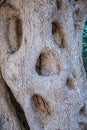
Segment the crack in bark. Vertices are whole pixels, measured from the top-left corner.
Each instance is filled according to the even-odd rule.
[[[10,98],[12,104],[16,112],[17,116],[19,120],[19,123],[21,123],[25,130],[30,130],[30,128],[27,122],[24,111],[23,110],[20,105],[16,100],[12,92],[9,87],[8,87],[6,83],[5,83],[7,91],[8,91]]]

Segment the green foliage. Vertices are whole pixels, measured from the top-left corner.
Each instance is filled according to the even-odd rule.
[[[83,42],[82,40],[83,46],[83,59],[84,67],[87,75],[87,20],[86,20],[83,32]]]

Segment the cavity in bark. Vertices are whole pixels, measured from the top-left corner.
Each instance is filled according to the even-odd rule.
[[[59,9],[63,8],[62,7],[62,0],[56,0],[58,10]]]
[[[9,45],[11,52],[15,52],[20,48],[22,39],[22,22],[20,18],[14,16],[10,18],[9,19]]]
[[[58,57],[59,56],[54,55],[56,54],[54,53],[50,50],[43,52],[39,57],[36,64],[36,70],[39,75],[47,76],[52,75],[59,74],[60,72],[60,61]]]
[[[32,97],[32,102],[33,106],[36,111],[40,111],[49,115],[51,114],[51,111],[49,105],[45,100],[44,98],[36,94]]]
[[[66,84],[68,88],[73,89],[74,87],[74,83],[73,78],[72,80],[69,76],[66,81]]]
[[[55,42],[60,48],[64,48],[65,47],[64,44],[64,39],[62,31],[62,27],[61,26],[57,21],[53,21],[52,24],[52,32]]]
[[[36,94],[32,96],[31,100],[31,104],[35,117],[35,118],[37,121],[40,127],[40,128],[44,129],[44,124],[48,118],[51,114],[51,110],[48,102],[41,96],[37,94]]]

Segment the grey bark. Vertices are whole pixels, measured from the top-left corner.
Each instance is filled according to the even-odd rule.
[[[87,12],[87,4],[86,0],[41,0],[8,0],[1,3],[0,10],[0,72],[1,76],[0,81],[0,96],[1,100],[0,105],[0,129],[3,130],[38,130],[87,130],[87,87],[85,71],[83,66],[82,57],[82,34]]]

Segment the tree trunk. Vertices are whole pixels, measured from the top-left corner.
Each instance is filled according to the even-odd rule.
[[[0,0],[0,99],[0,130],[87,130],[87,93],[86,95],[87,90],[86,86],[87,86],[85,73],[82,60],[82,34],[87,12],[86,8],[87,6],[87,1],[77,0],[15,0]]]

